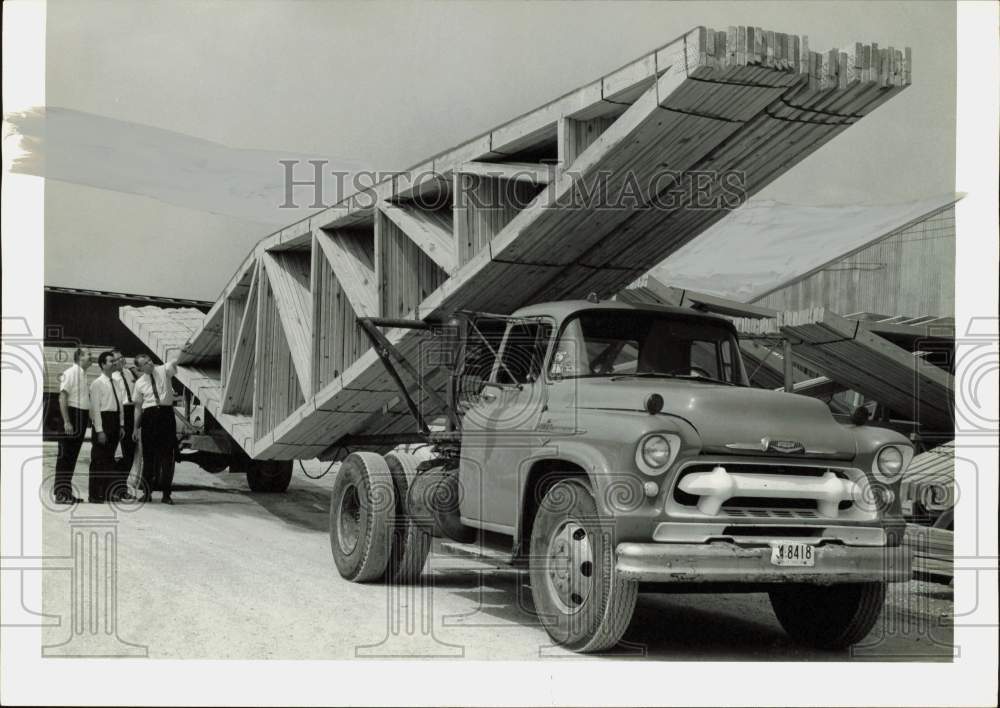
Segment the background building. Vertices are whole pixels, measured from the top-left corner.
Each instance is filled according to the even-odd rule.
[[[846,254],[835,261],[804,274],[780,287],[754,299],[754,303],[782,311],[824,306],[840,314],[877,313],[888,316],[953,318],[955,295],[955,211],[953,203],[928,213],[915,222],[904,225],[878,238],[874,243]]]
[[[156,305],[162,307],[192,307],[207,312],[212,303],[202,301],[108,292],[61,287],[47,286],[44,290],[44,358],[45,370],[43,416],[45,433],[48,437],[62,429],[58,403],[59,376],[73,361],[73,353],[77,347],[89,348],[94,355],[109,349],[119,349],[130,359],[140,353],[153,354],[119,319],[118,307],[125,305]],[[95,360],[88,372],[91,381],[101,374]]]

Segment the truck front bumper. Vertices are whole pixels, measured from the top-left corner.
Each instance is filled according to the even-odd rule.
[[[901,582],[911,579],[911,563],[907,548],[847,546],[840,544],[828,544],[815,547],[815,565],[808,567],[778,566],[771,564],[771,548],[767,546],[746,547],[731,542],[687,543],[639,543],[625,542],[616,547],[616,569],[618,574],[626,579],[649,582],[793,583],[826,584],[872,581]]]

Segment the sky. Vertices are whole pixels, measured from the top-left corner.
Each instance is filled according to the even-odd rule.
[[[276,182],[283,176],[275,156],[323,158],[344,169],[400,170],[485,131],[604,74],[700,24],[717,28],[744,23],[809,36],[811,47],[821,50],[862,42],[913,48],[913,85],[768,186],[758,197],[796,205],[891,204],[935,196],[954,190],[955,10],[951,2],[831,3],[704,2],[686,3],[351,2],[48,0],[45,100],[51,116],[78,116],[96,132],[153,135],[169,138],[155,150],[143,150],[126,177],[93,179],[111,189],[52,179],[46,181],[45,236],[45,284],[213,300],[255,243],[282,222],[285,212],[267,213],[266,195],[248,194],[230,185],[221,200],[205,186],[212,180],[211,159],[199,159],[200,151],[273,167]],[[63,169],[100,175],[102,146],[91,146],[86,158],[62,149]],[[163,196],[167,187],[175,193],[202,194],[201,202]]]

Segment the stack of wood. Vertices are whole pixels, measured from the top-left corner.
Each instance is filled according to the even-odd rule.
[[[357,317],[369,314],[436,319],[461,308],[506,313],[533,302],[615,293],[715,223],[750,196],[910,84],[910,51],[862,43],[820,54],[811,50],[807,38],[745,26],[716,31],[701,27],[595,81],[389,179],[345,197],[342,202],[267,237],[255,247],[181,351],[181,380],[200,381],[214,369],[217,407],[205,406],[220,421],[252,416],[253,440],[245,449],[256,458],[314,457],[346,434],[403,431],[413,426],[378,358],[359,337]],[[389,339],[432,374],[440,364],[420,350],[421,334],[404,330],[388,332]],[[141,338],[152,308],[122,308],[122,318]]]
[[[947,371],[880,336],[866,322],[844,318],[821,307],[780,313],[774,318],[736,320],[736,326],[740,332],[755,336],[778,335],[790,341],[797,361],[845,386],[883,404],[899,415],[905,416],[930,430],[946,430],[952,427],[953,378]]]
[[[951,584],[954,574],[954,534],[952,530],[907,523],[903,544],[910,549],[913,574],[914,579],[927,580]]]
[[[956,501],[954,441],[950,441],[914,456],[906,471],[900,487],[900,497],[904,514],[916,521],[930,523],[940,517],[943,513],[952,509]]]

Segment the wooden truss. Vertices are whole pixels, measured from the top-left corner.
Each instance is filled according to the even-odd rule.
[[[152,347],[151,322],[158,328],[154,350],[166,356],[166,346],[180,349],[181,382],[197,384],[207,408],[253,457],[296,458],[317,456],[346,434],[408,431],[415,425],[358,326],[358,316],[438,318],[460,308],[505,313],[532,302],[615,293],[723,217],[728,211],[910,84],[910,51],[861,44],[821,54],[809,50],[808,38],[735,26],[724,32],[700,27],[613,72],[409,170],[345,197],[340,203],[283,229],[259,242],[194,331],[163,335],[167,322],[181,313],[153,308],[122,308],[122,320]],[[423,356],[420,331],[391,330],[387,338],[426,372],[441,364]],[[668,198],[686,194],[697,186],[697,200]],[[414,398],[430,407],[427,396],[417,390]]]

